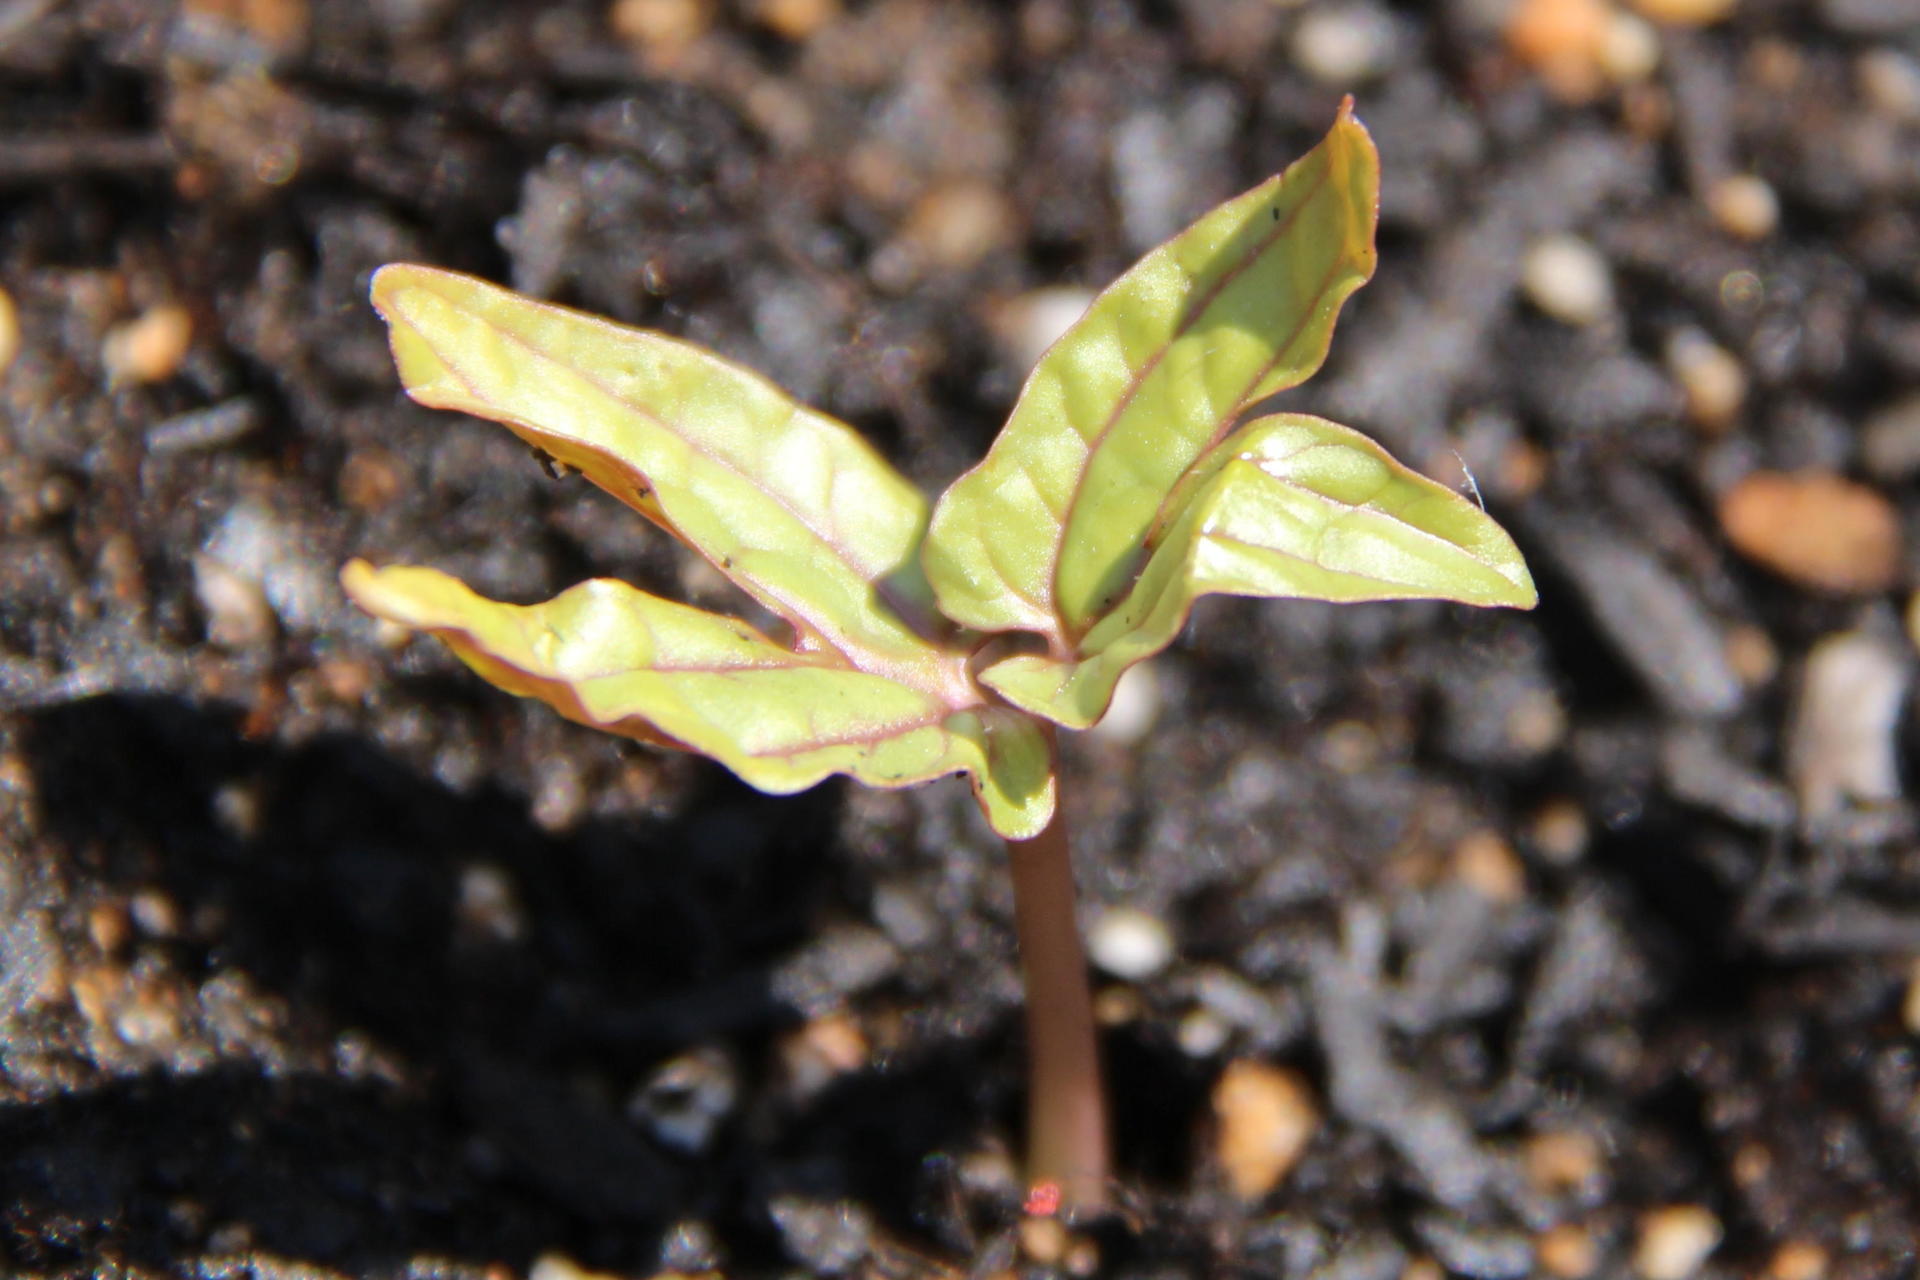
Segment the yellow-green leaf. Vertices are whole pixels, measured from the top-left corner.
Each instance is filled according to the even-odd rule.
[[[621,734],[710,755],[757,789],[778,793],[796,792],[838,772],[881,787],[902,787],[960,771],[968,774],[992,825],[1007,838],[1030,838],[1044,827],[1055,805],[1051,753],[1043,728],[1026,714],[999,706],[958,710],[926,691],[851,667],[834,653],[794,653],[737,620],[649,595],[615,580],[590,580],[542,604],[522,606],[490,601],[437,569],[401,566],[378,569],[356,559],[342,570],[342,585],[357,604],[374,615],[440,637],[473,670],[508,692],[541,700],[572,720]]]
[[[1399,464],[1374,442],[1349,428],[1304,414],[1276,414],[1257,419],[1227,439],[1202,461],[1176,515],[1152,544],[1150,559],[1122,604],[1087,632],[1075,662],[1027,654],[1003,660],[984,671],[980,679],[1016,705],[1070,727],[1085,728],[1103,715],[1116,681],[1130,665],[1164,648],[1179,633],[1197,596],[1211,593],[1345,601],[1434,598],[1481,606],[1533,607],[1538,596],[1519,550],[1496,522],[1474,503]]]
[[[922,556],[943,613],[969,627],[1042,633],[1056,657],[1071,657],[1090,628],[1125,595],[1168,498],[1191,466],[1225,437],[1251,403],[1305,380],[1323,361],[1340,304],[1373,273],[1379,157],[1347,103],[1326,139],[1285,172],[1221,206],[1140,261],[1104,293],[1034,369],[1008,424],[983,462],[958,480],[937,505]]]
[[[957,657],[934,654],[911,625],[925,621],[931,596],[916,557],[927,519],[926,499],[848,426],[795,402],[774,384],[697,346],[530,299],[467,275],[400,263],[375,275],[372,302],[388,322],[401,379],[415,400],[496,420],[551,457],[570,465],[698,550],[756,599],[796,626],[800,649],[830,648],[864,671],[915,678],[957,691],[964,687]]]

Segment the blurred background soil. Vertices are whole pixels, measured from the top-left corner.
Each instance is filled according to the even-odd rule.
[[[996,1275],[1018,1268],[1120,1276],[1838,1278],[1911,1276],[1920,1228],[1920,853],[1909,786],[1920,421],[1920,17],[1911,0],[919,1],[5,0],[0,29],[0,1257],[12,1276]],[[348,555],[440,565],[493,595],[532,601],[596,573],[727,608],[725,584],[582,481],[553,479],[504,431],[403,403],[365,285],[392,259],[438,263],[710,344],[859,426],[930,489],[978,457],[1047,338],[1138,253],[1311,146],[1350,90],[1385,157],[1379,277],[1350,304],[1327,368],[1287,403],[1347,421],[1484,502],[1514,530],[1542,582],[1536,614],[1215,601],[1066,764],[1114,1094],[1122,1216],[1078,1233],[1021,1221],[1019,994],[1002,857],[961,787],[757,797],[711,766],[601,737],[484,687],[437,647],[385,633],[344,603],[334,573]]]

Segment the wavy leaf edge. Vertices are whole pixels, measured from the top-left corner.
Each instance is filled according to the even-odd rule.
[[[882,788],[905,787],[955,773],[966,774],[993,828],[1008,839],[1032,838],[1052,816],[1056,792],[1050,742],[1038,721],[1021,711],[989,703],[956,709],[921,689],[850,667],[832,655],[788,650],[741,620],[661,598],[613,579],[590,579],[536,605],[494,602],[439,570],[417,566],[375,566],[354,558],[341,571],[342,588],[362,609],[378,618],[435,636],[481,677],[511,694],[540,700],[568,719],[623,736],[708,756],[759,790],[779,795],[805,789],[836,773]]]

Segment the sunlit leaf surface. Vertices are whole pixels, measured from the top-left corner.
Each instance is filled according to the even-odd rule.
[[[423,404],[492,418],[672,531],[765,605],[795,625],[803,648],[831,647],[862,669],[888,675],[912,670],[959,687],[958,665],[935,677],[924,670],[930,651],[910,625],[926,618],[929,593],[915,554],[927,520],[927,500],[848,426],[797,404],[774,384],[697,346],[530,299],[469,276],[405,264],[385,267],[375,276],[372,301],[389,324],[395,359],[408,392]]]
[[[1179,633],[1197,597],[1210,593],[1319,599],[1340,602],[1433,598],[1481,606],[1533,607],[1537,594],[1523,559],[1506,532],[1475,503],[1395,462],[1378,444],[1344,426],[1302,414],[1274,414],[1251,421],[1203,459],[1172,523],[1157,535],[1148,562],[1122,604],[1086,633],[1074,662],[1029,655],[1007,659],[983,671],[981,679],[1017,705],[1071,727],[1085,727],[1103,715],[1116,681],[1128,666],[1164,648]]]
[[[509,692],[543,701],[572,720],[640,739],[710,755],[760,790],[794,792],[838,772],[875,786],[899,787],[958,772],[968,773],[993,826],[1011,839],[1031,837],[1045,825],[1055,801],[1049,748],[1040,725],[1023,713],[1004,708],[955,709],[925,691],[849,667],[834,654],[790,652],[740,621],[648,595],[620,582],[595,579],[539,605],[521,606],[490,601],[437,569],[410,567],[378,569],[354,560],[341,574],[348,595],[371,614],[437,636],[482,677]]]
[[[982,463],[957,481],[937,505],[922,557],[944,613],[978,630],[1029,630],[1046,636],[1056,657],[1072,655],[1084,635],[1125,595],[1151,531],[1165,521],[1164,504],[1192,465],[1225,437],[1249,404],[1310,377],[1324,359],[1339,306],[1374,270],[1378,156],[1348,104],[1323,142],[1284,173],[1219,207],[1140,261],[1105,292],[1035,368],[1005,429]]]

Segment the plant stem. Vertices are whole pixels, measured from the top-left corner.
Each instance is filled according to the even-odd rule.
[[[1075,892],[1063,805],[1040,835],[1025,841],[1008,841],[1015,896],[1016,932],[1025,985],[1029,1057],[1028,1183],[1054,1182],[1067,1209],[1092,1212],[1105,1206],[1109,1179],[1108,1133],[1089,982],[1074,910]]]

